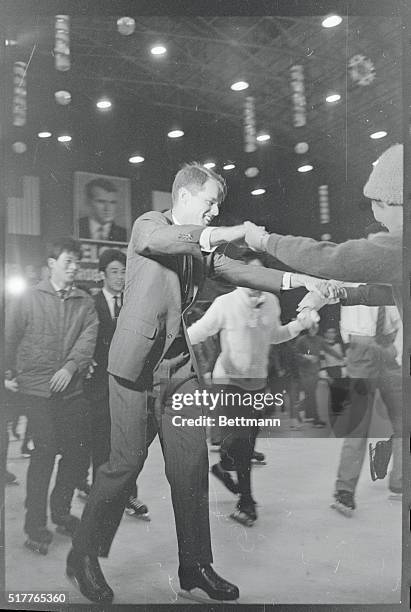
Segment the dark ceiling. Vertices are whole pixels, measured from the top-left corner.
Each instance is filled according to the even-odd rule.
[[[29,60],[28,79],[28,122],[26,127],[7,131],[7,138],[26,140],[29,148],[25,163],[34,165],[41,159],[43,164],[134,177],[156,189],[169,190],[172,175],[183,161],[215,159],[218,172],[228,159],[238,164],[230,179],[234,191],[228,209],[233,219],[250,205],[250,187],[258,184],[267,188],[267,194],[258,201],[253,199],[254,217],[270,224],[273,198],[282,203],[277,212],[277,230],[298,232],[303,228],[313,235],[312,207],[302,214],[301,205],[305,192],[312,194],[320,183],[332,184],[336,227],[345,214],[340,208],[345,200],[361,200],[361,188],[371,170],[371,163],[389,144],[401,140],[401,22],[399,17],[345,17],[338,27],[327,29],[321,28],[321,17],[138,17],[133,35],[123,36],[117,31],[116,17],[75,17],[71,18],[71,70],[63,73],[54,70],[54,17],[44,17],[18,23],[9,32],[19,43],[10,49],[10,61]],[[269,131],[272,140],[259,146],[254,155],[243,153],[242,128],[244,98],[249,95],[255,96],[257,128]],[[307,126],[293,128],[289,68],[296,63],[304,65],[307,106]],[[348,60],[357,53],[366,56],[375,66],[375,80],[366,87],[354,83],[348,71]],[[74,140],[66,149],[73,156],[69,162],[63,157],[58,143],[39,143],[36,134],[43,127],[56,133],[69,130]],[[305,177],[295,171],[301,159],[293,150],[298,141],[310,143],[309,158],[315,169]],[[55,104],[54,92],[59,89],[70,90],[72,103],[65,107]],[[113,100],[113,108],[103,115],[94,106],[101,94]],[[185,129],[185,137],[178,142],[167,139],[167,133],[175,124]],[[127,159],[136,150],[147,158],[141,168],[131,168]],[[153,57],[149,51],[151,44],[162,42],[168,49],[166,57]],[[232,92],[229,85],[240,78],[248,81],[251,87],[245,92]],[[243,171],[249,164],[260,167],[259,179],[245,179]],[[343,98],[333,106],[325,102],[325,95],[331,90],[339,92]],[[388,136],[380,140],[371,140],[368,135],[377,130],[387,130]],[[333,235],[346,236],[334,228]],[[344,234],[351,233],[347,223]]]

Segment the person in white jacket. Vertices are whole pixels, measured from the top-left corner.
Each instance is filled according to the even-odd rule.
[[[233,393],[237,397],[252,397],[255,401],[247,401],[247,407],[242,401],[235,405],[218,407],[228,418],[239,416],[249,417],[262,415],[261,398],[266,388],[268,369],[268,357],[270,346],[288,341],[313,324],[312,313],[300,313],[297,319],[285,325],[281,324],[280,316],[281,312],[278,298],[274,294],[241,287],[229,293],[217,297],[203,316],[188,329],[189,340],[194,346],[219,332],[220,338],[221,352],[216,361],[213,372],[213,385],[218,385],[227,394]],[[258,427],[253,425],[226,426],[223,432],[220,452],[221,461],[213,466],[211,471],[231,491],[240,495],[239,501],[235,510],[231,517],[248,526],[252,525],[257,518],[256,505],[251,492],[251,460],[253,456]],[[262,266],[261,261],[256,253],[250,253],[245,259],[249,265]],[[237,471],[238,484],[234,481],[229,473],[233,468]],[[281,397],[275,399],[281,405]]]

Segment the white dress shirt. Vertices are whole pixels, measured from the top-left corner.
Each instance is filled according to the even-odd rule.
[[[117,294],[113,294],[108,291],[103,287],[102,292],[107,302],[110,312],[112,320],[116,317],[114,315],[115,297],[119,298],[119,303],[121,307],[121,293]]]

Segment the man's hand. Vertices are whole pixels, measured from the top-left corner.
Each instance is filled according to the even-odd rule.
[[[310,292],[313,292],[323,298],[338,301],[342,285],[339,281],[322,279],[303,274],[295,273],[291,273],[291,284],[292,288],[303,286]]]
[[[50,381],[50,390],[55,393],[64,391],[70,382],[72,378],[72,374],[67,370],[63,367],[54,374]]]
[[[252,249],[258,251],[265,251],[269,235],[263,226],[258,226],[251,222],[247,221],[244,224],[246,229],[245,236],[245,240],[248,246]]]
[[[5,388],[7,391],[14,392],[12,393],[18,392],[19,388],[18,389],[18,384],[15,378],[11,379],[6,378],[5,381]]]
[[[312,308],[304,307],[301,311],[297,316],[297,319],[305,330],[311,328],[314,324],[319,322],[320,318],[316,310]]]

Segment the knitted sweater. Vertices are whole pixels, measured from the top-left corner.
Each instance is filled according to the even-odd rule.
[[[301,272],[325,278],[333,278],[337,280],[365,283],[388,283],[392,285],[394,298],[397,306],[402,314],[402,260],[403,256],[402,239],[402,229],[388,233],[381,233],[374,236],[372,240],[363,239],[349,240],[340,244],[329,242],[319,242],[307,237],[284,236],[276,234],[271,234],[267,242],[266,251],[271,255],[287,265]]]

